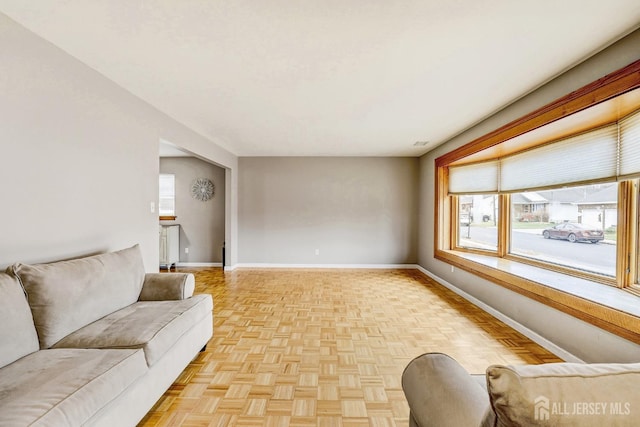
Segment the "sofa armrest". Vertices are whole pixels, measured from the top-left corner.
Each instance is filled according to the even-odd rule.
[[[195,287],[195,279],[193,274],[189,273],[146,273],[142,290],[139,297],[139,301],[183,300],[188,298],[193,295]]]
[[[410,408],[412,425],[423,427],[436,426],[440,427],[481,426],[486,413],[491,416],[490,402],[486,390],[460,365],[453,358],[441,353],[428,353],[417,357],[408,364],[402,375],[402,386]]]

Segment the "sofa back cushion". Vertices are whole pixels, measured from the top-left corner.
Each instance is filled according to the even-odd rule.
[[[23,284],[31,309],[41,348],[49,348],[61,339],[80,328],[130,304],[136,302],[141,291],[145,273],[140,250],[137,245],[130,248],[115,252],[66,261],[35,265],[17,264],[13,266],[13,270]]]
[[[596,364],[550,363],[551,364],[515,366],[492,366],[487,369],[487,383],[491,405],[497,418],[491,423],[482,425],[509,426],[572,426],[589,427],[612,426],[640,426],[640,363],[628,364]]]
[[[31,311],[29,307],[23,290],[17,278],[13,275],[0,272],[0,367],[6,366],[24,356],[39,350],[38,338],[34,324]]]

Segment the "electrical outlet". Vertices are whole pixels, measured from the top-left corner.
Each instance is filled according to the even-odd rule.
[[[315,249],[315,255],[319,255],[320,254],[320,250],[319,249]]]
[[[452,264],[451,269],[452,274],[454,271],[455,273],[455,268]]]
[[[155,202],[151,201],[153,202],[150,202],[150,211],[151,213],[155,213]]]
[[[189,248],[187,247],[184,249],[185,253],[185,254],[189,254]]]

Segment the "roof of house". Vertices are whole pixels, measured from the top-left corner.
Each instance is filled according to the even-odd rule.
[[[617,202],[617,185],[613,183],[570,188],[565,188],[554,190],[545,190],[537,192],[530,192],[516,193],[511,196],[512,203],[517,204],[548,203],[565,203],[582,205],[585,204],[611,204]]]
[[[583,205],[608,204],[613,204],[617,203],[617,185],[613,184],[609,184],[611,185],[606,185],[598,191],[591,194],[586,197],[582,200],[577,203]]]
[[[512,204],[522,204],[543,203],[547,203],[548,201],[547,199],[536,192],[525,192],[521,193],[516,193],[512,194],[511,199]]]

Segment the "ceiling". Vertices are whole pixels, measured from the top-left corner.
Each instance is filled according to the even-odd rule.
[[[0,0],[0,11],[183,124],[238,156],[419,156],[456,135],[640,26],[640,0],[543,0],[532,2],[505,0],[325,0],[321,1],[283,0],[102,0]]]

